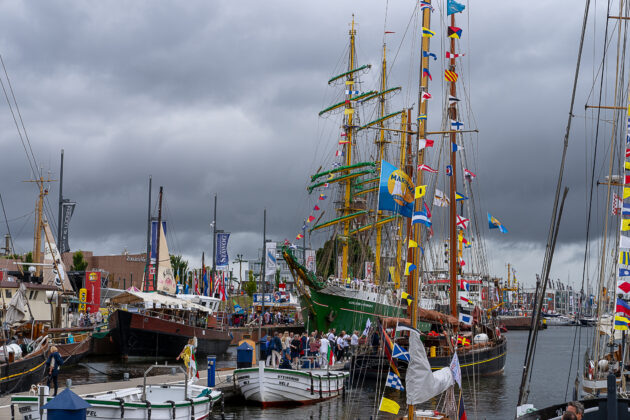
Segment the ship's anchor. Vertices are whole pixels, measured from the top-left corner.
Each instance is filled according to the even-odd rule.
[[[329,322],[333,322],[337,315],[335,311],[333,310],[331,310],[327,316],[327,318]]]

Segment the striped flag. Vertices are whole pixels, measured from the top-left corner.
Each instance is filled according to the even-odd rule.
[[[458,75],[456,72],[449,70],[445,70],[445,79],[446,81],[455,82],[458,80]]]
[[[432,31],[428,28],[422,27],[422,36],[424,37],[428,37],[430,38],[435,35],[435,32]]]
[[[465,56],[465,54],[463,53],[459,54],[455,54],[448,51],[446,53],[446,58],[448,59],[452,59]]]
[[[419,139],[419,149],[423,149],[427,147],[433,147],[434,143],[434,140],[428,139]]]
[[[417,170],[420,171],[426,171],[430,173],[438,173],[438,170],[434,169],[429,166],[425,164],[421,164],[420,166],[419,164]]]
[[[622,316],[618,316],[616,315],[614,319],[614,329],[617,330],[628,330],[628,324],[630,321],[629,319]]]

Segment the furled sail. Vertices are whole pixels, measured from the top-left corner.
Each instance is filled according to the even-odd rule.
[[[176,285],[170,260],[170,256],[164,232],[162,224],[159,222],[159,252],[157,257],[159,262],[158,264],[157,283],[157,290],[172,294],[176,294]]]
[[[44,221],[45,246],[43,276],[43,283],[47,285],[52,285],[61,288],[65,291],[71,291],[73,290],[66,272],[66,269],[56,245],[54,237],[48,223]]]
[[[407,404],[421,404],[444,392],[455,383],[449,367],[443,368],[433,373],[421,340],[419,331],[411,328],[399,326],[398,330],[407,330],[410,332],[409,343],[409,354],[410,360],[406,375],[406,386]]]

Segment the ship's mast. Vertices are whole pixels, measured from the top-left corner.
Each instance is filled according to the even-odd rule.
[[[419,273],[421,269],[419,255],[420,250],[419,246],[414,248],[408,248],[408,256],[407,261],[417,265],[417,269],[412,271],[408,277],[407,281],[408,292],[413,298],[410,314],[412,328],[417,328],[418,316],[418,285]],[[417,140],[425,138],[426,132],[426,118],[419,118],[427,115],[427,101],[421,101],[423,91],[428,91],[428,74],[422,70],[429,67],[429,57],[426,53],[421,55],[420,78],[420,84],[418,96],[419,103],[418,112],[418,123]],[[408,219],[407,226],[408,238],[413,238],[420,246],[421,242],[421,230],[418,224],[413,225]],[[422,25],[425,28],[430,28],[430,18],[431,12],[430,8],[423,8]],[[422,36],[422,46],[421,50],[428,52],[430,47],[429,37]],[[423,179],[422,171],[416,168],[416,180],[415,185],[422,185]],[[408,405],[408,419],[413,420],[415,416],[415,409],[413,404]],[[418,157],[417,161],[418,165],[422,164],[424,160],[424,148],[418,151]],[[421,210],[421,205],[419,200],[415,200],[414,207],[415,211]],[[410,143],[407,150],[411,149]]]
[[[353,116],[354,110],[350,101],[354,87],[354,73],[349,73],[347,77],[346,87],[350,94],[346,95],[347,100],[345,108],[346,120],[345,129],[347,141],[345,145],[345,155],[346,165],[349,166],[352,164],[352,144],[353,140],[352,136],[353,132]],[[340,277],[345,281],[348,277],[348,247],[350,227],[350,220],[345,220],[343,227],[342,254],[342,270]],[[353,16],[351,26],[349,33],[350,37],[349,62],[349,71],[354,69],[355,43],[355,38],[356,32],[355,28],[354,15]],[[348,215],[352,213],[351,204],[351,181],[349,178],[345,183],[343,215]],[[344,173],[349,174],[351,170],[347,169]]]
[[[36,206],[36,218],[34,230],[33,260],[35,264],[43,264],[43,257],[41,243],[41,233],[43,226],[43,210],[44,198],[48,193],[48,189],[44,188],[44,183],[52,182],[57,180],[48,178],[46,180],[40,175],[39,179],[26,181],[23,182],[36,182],[39,188],[38,200]],[[42,275],[42,265],[36,265],[35,277],[36,276],[38,277]]]
[[[374,283],[379,284],[381,271],[381,254],[382,232],[382,226],[378,224],[376,235],[375,261],[374,278]],[[384,122],[379,123],[380,129],[378,140],[375,142],[379,145],[377,162],[381,162],[384,157],[384,151],[386,142],[385,137]],[[387,86],[386,79],[386,71],[387,67],[386,58],[386,45],[384,42],[383,47],[383,54],[381,80],[381,92],[385,91]],[[379,118],[383,118],[385,115],[385,107],[386,103],[385,95],[382,95],[379,100],[380,101]],[[377,211],[376,220],[377,222],[382,211]]]
[[[451,281],[450,290],[450,301],[451,313],[454,317],[458,318],[457,297],[457,286],[458,264],[457,243],[458,239],[457,235],[456,216],[457,212],[456,203],[457,167],[456,152],[452,146],[456,141],[456,131],[450,127],[450,142],[449,147],[451,151],[451,159],[450,164],[452,169],[452,173],[450,179],[450,274]],[[449,67],[451,71],[455,71],[455,39],[450,38],[450,47],[451,57]],[[449,116],[451,121],[457,121],[457,112],[456,105],[454,104],[449,107]],[[456,98],[456,82],[452,80],[450,87],[450,95]],[[455,14],[451,14],[451,26],[455,26]]]
[[[159,194],[158,215],[158,220],[156,238],[156,254],[155,273],[153,277],[151,291],[157,291],[157,278],[159,274],[160,247],[160,241],[162,229],[162,208],[163,188],[164,187],[160,186]]]

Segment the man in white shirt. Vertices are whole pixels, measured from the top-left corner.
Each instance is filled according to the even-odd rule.
[[[354,356],[358,355],[357,354],[359,342],[358,331],[354,331],[353,334],[350,339],[351,353]]]
[[[343,338],[345,332],[341,331],[343,332],[337,337],[336,344],[336,358],[339,362],[343,359],[344,347],[345,340]]]
[[[333,328],[334,329],[330,329],[328,334],[327,339],[332,343],[336,342],[335,341],[335,329]]]
[[[330,343],[328,339],[324,336],[323,335],[320,341],[319,356],[319,362],[320,366],[324,366],[325,363],[327,363],[327,356]]]

